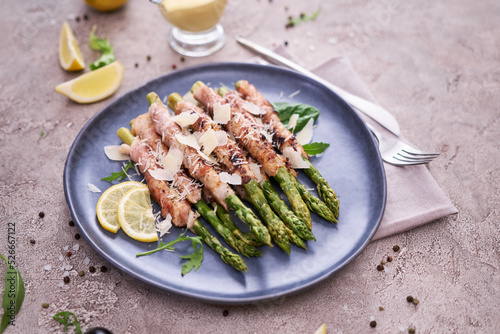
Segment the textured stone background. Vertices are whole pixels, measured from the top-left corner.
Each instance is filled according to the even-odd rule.
[[[209,58],[180,60],[180,56],[170,50],[166,42],[168,27],[155,6],[144,0],[133,0],[121,10],[107,15],[93,11],[79,1],[59,0],[1,1],[0,40],[0,141],[1,145],[0,204],[0,253],[6,253],[7,223],[16,222],[17,262],[26,284],[26,298],[15,325],[6,333],[44,333],[61,332],[63,328],[50,318],[57,311],[67,309],[77,314],[83,328],[102,325],[118,333],[269,333],[312,333],[324,321],[330,333],[405,333],[411,325],[420,333],[494,333],[500,325],[499,233],[500,39],[500,3],[496,0],[466,1],[322,1],[322,12],[317,20],[286,30],[287,16],[315,10],[320,1],[230,0],[222,21],[230,38],[223,50]],[[248,60],[253,56],[234,42],[235,35],[243,35],[270,48],[288,41],[287,50],[311,67],[335,55],[346,55],[374,95],[399,120],[404,136],[421,147],[443,152],[428,168],[460,213],[404,233],[371,243],[359,257],[338,274],[305,292],[268,303],[244,306],[211,305],[183,299],[157,290],[118,271],[101,258],[83,239],[74,240],[78,228],[67,225],[71,217],[65,201],[62,180],[64,164],[70,145],[84,124],[113,99],[155,77],[171,71],[174,63],[178,69],[207,62]],[[123,85],[113,98],[90,105],[78,105],[53,91],[56,85],[75,76],[60,69],[57,56],[60,25],[67,19],[80,41],[86,39],[92,25],[97,24],[99,33],[110,37],[117,56],[126,69]],[[384,273],[374,268],[388,254],[395,258]],[[75,272],[94,264],[99,271],[79,279]],[[61,285],[63,271],[71,268],[71,284]],[[407,294],[421,300],[417,307],[406,302]],[[82,46],[85,59],[95,59],[97,55]],[[80,245],[71,258],[63,257],[75,245]],[[368,327],[371,316],[379,323],[375,329]],[[403,248],[398,254],[391,250],[396,244]],[[106,273],[99,272],[101,265],[109,267]],[[88,14],[89,21],[75,19]],[[47,310],[40,306],[45,302],[51,304]]]

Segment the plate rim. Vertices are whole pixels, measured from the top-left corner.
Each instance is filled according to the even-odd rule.
[[[191,66],[163,74],[148,81],[143,84],[131,89],[117,97],[99,110],[85,123],[74,140],[68,152],[64,166],[63,181],[65,197],[71,216],[87,241],[97,253],[121,271],[154,287],[187,299],[219,304],[240,305],[264,302],[299,293],[316,285],[337,273],[359,256],[371,241],[379,227],[385,212],[387,197],[387,184],[385,168],[379,151],[377,148],[377,161],[373,163],[380,168],[382,183],[382,189],[383,196],[380,211],[373,229],[359,247],[335,268],[306,283],[279,292],[261,296],[243,297],[219,297],[203,295],[199,293],[171,288],[157,282],[142,274],[125,267],[108,254],[98,245],[90,240],[86,232],[82,229],[80,220],[75,211],[75,205],[69,193],[69,182],[68,169],[72,155],[78,142],[96,118],[128,96],[158,81],[164,81],[165,79],[193,71],[202,71],[206,69],[226,67],[230,66],[240,68],[244,67],[264,69],[262,68],[270,68],[274,71],[280,71],[290,73],[321,88],[336,97],[339,103],[349,110],[353,116],[364,125],[365,129],[370,136],[376,148],[376,141],[363,120],[352,108],[352,107],[335,93],[322,84],[295,71],[273,65],[265,65],[241,62],[217,62]]]

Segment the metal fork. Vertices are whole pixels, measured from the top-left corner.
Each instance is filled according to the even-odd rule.
[[[430,162],[440,154],[438,153],[426,153],[403,142],[395,137],[384,136],[367,123],[366,123],[368,127],[372,132],[377,140],[382,158],[385,162],[395,165],[400,166],[414,165],[425,164]]]

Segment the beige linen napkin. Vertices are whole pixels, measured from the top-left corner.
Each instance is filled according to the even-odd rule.
[[[454,206],[438,185],[428,170],[424,165],[398,167],[384,162],[387,182],[387,198],[384,216],[378,229],[372,240],[378,239],[405,231],[425,224],[458,212]],[[349,92],[372,102],[378,103],[359,77],[346,57],[337,57],[328,60],[312,70],[316,74]],[[373,121],[366,117],[362,116],[364,120],[375,126],[379,132],[388,132]],[[293,58],[283,47],[279,47],[276,52],[288,58]]]

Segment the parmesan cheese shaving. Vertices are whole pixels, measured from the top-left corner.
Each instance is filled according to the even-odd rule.
[[[107,145],[109,146],[104,146],[104,151],[109,160],[118,161],[130,160],[130,156],[120,153],[120,145]]]
[[[155,168],[157,169],[153,169],[149,170],[150,175],[157,180],[162,181],[171,181],[174,179],[172,174],[169,170],[160,168]]]
[[[161,160],[162,166],[166,169],[173,175],[177,174],[179,171],[181,167],[183,159],[183,154],[181,150],[177,148],[172,148],[172,149],[168,151],[167,155]]]
[[[95,186],[95,185],[89,183],[88,185],[87,183],[88,190],[94,193],[99,193],[102,191]]]
[[[240,175],[234,174],[230,174],[226,172],[223,172],[219,174],[221,181],[229,184],[236,185],[241,185],[242,182],[241,177]]]
[[[314,119],[310,118],[308,122],[302,130],[298,132],[295,136],[297,140],[301,145],[305,145],[310,143],[312,139],[313,131],[313,127]]]
[[[266,114],[266,111],[262,109],[256,105],[250,102],[245,102],[242,104],[242,108],[247,111],[253,115],[261,115]]]
[[[193,124],[198,120],[199,116],[197,113],[194,113],[184,112],[178,115],[177,115],[172,118],[177,124],[183,128]]]
[[[198,142],[202,148],[202,152],[207,155],[210,155],[218,144],[218,141],[214,130],[213,129],[209,129],[199,138]]]
[[[121,144],[119,149],[119,153],[126,155],[130,155],[131,148],[130,145],[125,144]]]
[[[289,121],[287,127],[288,129],[292,129],[296,127],[297,123],[297,121],[299,118],[299,114],[292,114],[289,119]]]
[[[286,147],[283,151],[283,156],[285,156],[289,161],[292,167],[292,168],[299,169],[306,169],[310,167],[308,162],[303,160],[302,156],[301,156],[300,152],[296,151],[291,147]]]
[[[176,134],[176,138],[179,142],[180,143],[191,147],[197,150],[201,149],[200,148],[200,147],[196,138],[194,135],[188,135],[190,136],[180,134]]]
[[[196,105],[198,104],[198,102],[194,97],[191,91],[188,91],[187,93],[183,95],[183,99],[184,101],[192,103]]]
[[[228,142],[228,135],[225,131],[219,130],[220,131],[215,131],[215,134],[217,138],[218,143],[217,146],[223,146],[227,144]]]
[[[230,106],[229,104],[225,104],[215,103],[213,107],[213,121],[219,124],[226,124],[230,121],[231,115],[231,111]]]
[[[160,233],[160,237],[161,237],[167,233],[168,233],[171,227],[172,227],[172,223],[171,222],[172,218],[170,214],[167,214],[166,218],[165,219],[160,221],[158,220],[155,225],[156,226],[156,230]]]
[[[198,154],[205,160],[209,162],[214,165],[218,164],[217,163],[217,160],[213,158],[212,157],[207,155],[200,151],[198,151]]]
[[[252,171],[256,177],[258,182],[260,183],[263,179],[263,176],[261,172],[261,167],[259,164],[255,163],[249,163],[249,166]]]

